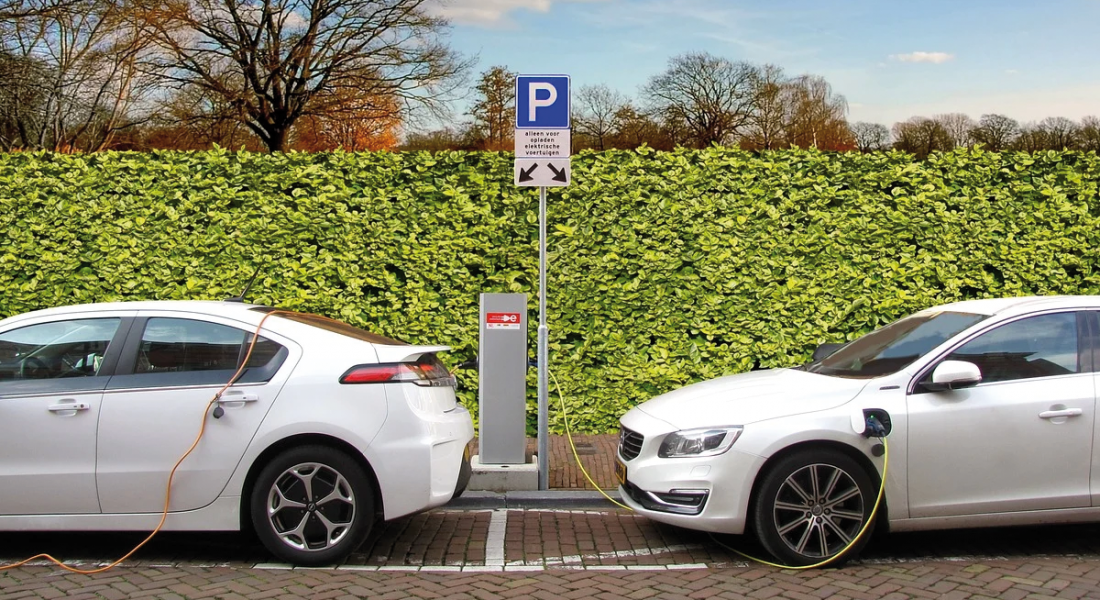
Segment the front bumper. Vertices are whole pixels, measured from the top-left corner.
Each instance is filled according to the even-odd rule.
[[[764,458],[737,450],[737,445],[719,456],[695,458],[658,458],[657,453],[663,438],[674,431],[667,423],[634,409],[622,418],[622,425],[645,437],[637,457],[627,461],[619,452],[618,458],[626,467],[626,484],[618,488],[623,501],[638,513],[657,521],[696,530],[736,534],[744,533],[753,481],[765,462]]]

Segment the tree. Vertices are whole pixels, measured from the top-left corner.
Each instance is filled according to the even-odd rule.
[[[364,110],[358,97],[378,100],[369,110],[386,118],[401,117],[416,106],[440,112],[469,66],[441,42],[447,22],[430,14],[428,0],[223,0],[133,0],[143,3],[144,23],[162,53],[151,65],[166,82],[178,86],[196,86],[234,106],[236,117],[253,131],[272,152],[286,149],[292,129],[300,118]]]
[[[1055,150],[1072,149],[1076,148],[1076,140],[1079,128],[1077,124],[1065,117],[1048,117],[1039,123],[1038,128],[1042,130],[1047,144],[1047,149]]]
[[[1080,149],[1085,151],[1100,152],[1100,118],[1093,116],[1087,116],[1082,119],[1078,133],[1078,145]]]
[[[671,58],[666,71],[651,78],[642,91],[654,114],[669,123],[682,122],[691,135],[690,142],[697,147],[704,147],[714,143],[722,144],[731,143],[736,135],[748,126],[753,112],[755,82],[758,78],[757,68],[745,62],[735,62],[705,53],[688,53]]]
[[[847,103],[844,97],[833,92],[830,84],[821,76],[805,75],[795,79],[787,85],[789,98],[789,116],[786,128],[787,144],[805,148],[817,148],[825,150],[845,150],[855,146],[846,121]]]
[[[461,132],[448,128],[422,132],[414,132],[407,135],[403,143],[398,148],[403,151],[423,151],[438,152],[442,151],[466,149],[466,141]]]
[[[604,84],[581,86],[577,94],[576,115],[573,120],[574,130],[580,139],[573,142],[582,146],[594,148],[601,151],[606,149],[611,142],[611,137],[616,128],[616,114],[629,103],[625,96]]]
[[[358,110],[348,110],[326,115],[310,115],[302,118],[295,124],[294,149],[314,152],[341,149],[348,152],[390,150],[396,147],[398,132],[402,122],[398,116],[401,112],[395,107],[385,105],[397,101],[392,98],[376,99],[357,95],[345,101],[346,106],[359,106]]]
[[[264,146],[259,138],[242,122],[239,108],[233,105],[222,97],[198,86],[185,86],[163,100],[153,121],[153,126],[145,131],[138,146],[145,149],[205,150],[215,145],[225,148],[260,151]]]
[[[976,125],[974,121],[968,115],[960,113],[949,113],[934,116],[933,119],[943,127],[952,141],[953,147],[969,147],[973,145],[973,140],[971,133]]]
[[[481,149],[488,150],[500,150],[511,149],[515,123],[515,109],[516,73],[509,71],[505,66],[495,66],[482,73],[476,88],[479,97],[469,112],[474,119],[474,126],[482,140]]]
[[[987,149],[993,151],[1005,150],[1011,146],[1020,132],[1020,128],[1018,122],[1004,115],[996,114],[984,114],[980,118],[977,126],[972,129],[970,135],[974,142],[982,145]]]
[[[856,122],[850,126],[854,139],[857,150],[863,153],[874,152],[884,150],[888,148],[890,144],[890,130],[884,125],[878,123],[860,122]]]
[[[953,140],[942,124],[933,119],[922,117],[913,117],[907,121],[896,123],[893,128],[894,145],[896,149],[912,153],[923,159],[933,152],[950,150],[953,146]]]
[[[790,115],[788,80],[780,67],[769,64],[762,67],[754,81],[754,97],[751,124],[744,135],[741,143],[742,147],[750,149],[767,150],[782,148],[786,143],[786,131]]]
[[[147,116],[138,109],[149,89],[149,82],[139,69],[139,59],[148,53],[148,40],[142,35],[134,17],[133,7],[123,0],[21,0],[19,16],[0,20],[0,50],[5,51],[7,67],[17,69],[5,78],[6,119],[16,123],[20,138],[18,143],[9,143],[24,148],[43,148],[57,151],[76,150],[99,150],[108,147],[116,134],[145,120]]]

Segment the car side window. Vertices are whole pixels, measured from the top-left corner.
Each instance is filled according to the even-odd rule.
[[[1067,312],[1030,317],[1009,323],[983,334],[960,347],[945,359],[973,362],[980,368],[983,383],[1025,379],[1079,373],[1077,315],[1073,312]]]
[[[0,334],[0,381],[93,377],[99,373],[108,347],[122,320],[118,318],[93,318],[50,322],[26,326]]]
[[[224,370],[236,370],[248,349],[251,334],[238,328],[197,320],[173,318],[149,318],[143,333],[134,373],[167,373]],[[282,347],[278,344],[262,337],[257,342],[249,360],[249,367],[262,367],[272,360]]]

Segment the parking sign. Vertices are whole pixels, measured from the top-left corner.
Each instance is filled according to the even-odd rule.
[[[516,128],[559,128],[564,129],[570,127],[570,78],[566,75],[519,75],[516,80],[517,84],[516,95]]]

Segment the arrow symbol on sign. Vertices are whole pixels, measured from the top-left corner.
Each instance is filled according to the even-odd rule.
[[[551,180],[562,182],[567,182],[566,173],[565,169],[558,170],[552,163],[548,163],[548,166],[554,174]],[[521,172],[521,182],[522,180],[522,169]]]
[[[526,170],[520,168],[519,182],[524,182],[531,181],[534,179],[531,174],[538,166],[536,162],[530,166],[530,168]],[[551,170],[553,167],[551,164]]]

